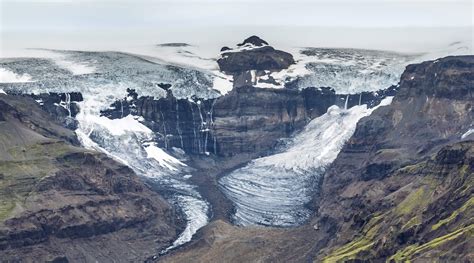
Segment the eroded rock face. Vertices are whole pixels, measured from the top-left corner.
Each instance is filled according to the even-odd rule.
[[[237,73],[252,70],[279,70],[288,68],[294,61],[293,56],[287,52],[276,50],[270,46],[263,46],[257,48],[233,52],[225,51],[222,55],[218,62],[220,70],[229,73]]]
[[[83,100],[82,94],[78,92],[73,92],[69,93],[45,93],[37,95],[29,95],[40,105],[42,109],[49,113],[56,121],[60,123],[65,127],[74,130],[76,129],[78,124],[75,118],[80,110],[78,104],[78,102],[84,101]]]
[[[169,245],[176,238],[178,231],[174,210],[156,193],[146,184],[137,177],[130,168],[111,159],[103,154],[86,150],[72,144],[78,145],[74,132],[61,126],[29,96],[4,96],[0,97],[0,108],[3,116],[0,122],[0,181],[0,197],[0,254],[3,261],[39,261],[43,262],[58,259],[69,261],[142,261],[151,256],[156,255],[156,251]]]
[[[360,94],[344,95],[337,95],[333,89],[327,88],[308,88],[301,91],[288,89],[264,89],[246,86],[234,89],[224,96],[214,99],[207,100],[195,98],[185,99],[176,99],[169,90],[166,98],[141,97],[134,90],[129,90],[129,96],[122,100],[115,102],[110,109],[102,111],[103,115],[112,118],[121,118],[131,114],[143,117],[143,123],[155,132],[159,145],[164,148],[178,147],[191,154],[211,154],[228,157],[243,154],[261,154],[273,148],[281,138],[285,138],[302,127],[312,119],[325,113],[329,107],[336,104],[340,107],[350,107],[361,104],[367,104],[371,107],[377,105],[384,97],[393,95],[396,91],[395,87],[375,92],[365,92]]]

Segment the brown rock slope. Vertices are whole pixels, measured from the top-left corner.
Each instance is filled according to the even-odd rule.
[[[27,97],[0,95],[0,261],[42,262],[55,259],[76,262],[110,262],[115,261],[126,262],[143,260],[155,254],[162,248],[168,245],[177,236],[173,211],[161,197],[150,189],[127,167],[99,153],[79,148],[75,133],[58,125],[38,105],[33,99]]]
[[[253,228],[239,228],[217,221],[204,228],[190,246],[181,249],[165,258],[165,262],[306,262],[310,261],[321,262],[362,262],[407,261],[416,262],[449,261],[468,262],[474,260],[473,192],[474,188],[474,143],[472,135],[461,138],[474,124],[474,56],[445,58],[408,66],[401,79],[399,91],[391,105],[377,109],[372,115],[361,120],[353,136],[326,173],[320,195],[314,198],[318,211],[310,222],[303,226],[291,229]]]

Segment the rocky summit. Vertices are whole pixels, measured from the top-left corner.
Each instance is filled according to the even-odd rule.
[[[251,36],[242,43],[237,45],[237,48],[233,49],[225,47],[221,50],[221,57],[217,60],[220,70],[233,76],[233,86],[237,87],[257,84],[257,77],[261,77],[262,81],[270,72],[277,72],[288,68],[295,63],[293,56],[289,53],[279,50],[277,50],[272,47],[265,41],[256,36]],[[276,81],[270,79],[266,81],[271,83]]]

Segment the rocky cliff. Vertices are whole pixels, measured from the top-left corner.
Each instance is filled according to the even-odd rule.
[[[130,114],[143,117],[143,123],[157,134],[159,145],[164,148],[178,147],[191,154],[211,154],[227,157],[243,154],[251,154],[260,155],[272,149],[280,139],[285,138],[301,128],[312,119],[325,113],[331,105],[337,105],[348,108],[362,104],[367,104],[371,107],[376,105],[387,96],[394,96],[397,87],[393,87],[375,92],[366,92],[351,95],[337,94],[330,88],[318,88],[310,87],[302,90],[257,88],[250,86],[242,86],[234,89],[224,96],[214,99],[205,100],[193,97],[188,99],[176,99],[170,90],[165,98],[157,98],[146,96],[140,96],[133,90],[129,90],[128,97],[118,101],[111,105],[110,109],[102,111],[102,115],[112,118],[121,118]]]
[[[102,154],[80,148],[74,132],[65,128],[29,96],[0,95],[0,261],[24,262],[53,261],[63,262],[118,261],[132,261],[143,260],[154,255],[173,241],[177,235],[176,221],[173,209],[156,193],[136,176],[130,168]],[[62,95],[40,96],[34,99],[43,98],[43,106],[50,105],[45,99],[60,100]]]
[[[474,89],[474,56],[450,57],[408,66],[401,78],[399,91],[390,106],[377,110],[370,116],[360,121],[353,137],[344,148],[325,176],[319,207],[321,215],[329,217],[339,222],[339,232],[354,234],[332,240],[331,246],[342,246],[331,252],[327,258],[350,258],[375,259],[390,258],[399,260],[414,259],[423,260],[424,256],[435,256],[448,260],[456,258],[456,253],[460,253],[469,258],[469,254],[460,252],[472,245],[472,199],[472,182],[474,171],[472,160],[473,141],[460,143],[465,132],[472,128],[474,121],[473,97]],[[451,216],[458,218],[441,231],[440,226],[452,220]],[[459,246],[461,251],[448,249],[450,243]],[[352,246],[351,253],[340,253]],[[459,213],[459,209],[466,210],[466,214]]]

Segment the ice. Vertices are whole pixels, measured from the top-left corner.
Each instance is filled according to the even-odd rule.
[[[407,65],[416,61],[422,54],[407,54],[385,51],[350,49],[310,48],[303,48],[298,51],[300,63],[304,63],[307,73],[298,78],[298,87],[302,88],[310,86],[319,87],[330,87],[335,89],[336,93],[343,94],[349,94],[358,93],[364,91],[375,91],[381,89],[387,88],[398,83],[401,75]]]
[[[179,203],[179,207],[183,207],[183,212],[186,216],[190,223],[186,226],[185,230],[181,233],[179,237],[174,241],[172,245],[161,252],[163,254],[181,245],[190,241],[192,237],[197,231],[208,223],[208,216],[200,211],[208,211],[209,208],[207,203],[205,201],[195,198],[191,196],[187,196],[181,195],[182,196],[177,196],[176,203]]]
[[[71,72],[74,75],[78,75],[94,73],[96,69],[95,67],[86,64],[80,63],[75,62],[70,60],[65,56],[60,56],[62,57],[56,58],[54,59],[55,63],[59,66],[64,68]]]
[[[131,115],[118,119],[109,119],[100,115],[100,109],[106,107],[118,97],[123,97],[123,94],[115,94],[116,97],[108,95],[107,89],[102,88],[84,93],[84,101],[79,103],[81,110],[76,118],[79,122],[79,127],[76,132],[82,144],[87,148],[101,151],[129,166],[139,175],[155,179],[157,185],[169,193],[165,198],[182,211],[187,223],[185,229],[174,243],[166,251],[189,241],[197,230],[208,223],[209,205],[195,189],[195,187],[187,182],[190,171],[185,163],[158,147],[155,141],[154,132],[140,122],[140,118]]]
[[[474,129],[470,129],[460,137],[462,138],[460,139],[464,139],[466,138],[472,134],[474,134]]]
[[[85,101],[77,103],[81,110],[76,117],[78,122],[77,137],[84,147],[105,153],[112,158],[130,167],[139,175],[150,178],[156,182],[157,188],[163,191],[167,200],[174,204],[182,213],[187,226],[173,246],[178,246],[190,240],[193,234],[208,221],[209,206],[192,184],[188,182],[191,169],[183,161],[157,146],[154,132],[141,123],[144,119],[130,115],[115,119],[110,119],[101,115],[101,110],[109,108],[116,100],[126,98],[128,89],[136,89],[139,94],[153,96],[159,98],[166,95],[166,91],[158,87],[158,83],[170,83],[177,96],[190,97],[197,94],[201,97],[213,97],[221,95],[212,89],[212,75],[192,69],[159,64],[128,54],[112,52],[50,51],[59,53],[48,58],[16,58],[0,60],[0,68],[16,73],[15,77],[31,76],[36,82],[12,83],[0,83],[0,89],[7,91],[11,90],[37,94],[48,92],[81,92]],[[91,70],[87,71],[67,68],[71,65],[87,65],[95,69],[92,75]],[[66,94],[66,99],[57,105],[69,108],[70,97]],[[57,63],[58,57],[71,63],[67,65]]]
[[[2,68],[0,68],[0,83],[12,83],[27,82],[31,82],[32,80],[31,76],[27,74],[17,74],[9,70]]]
[[[2,89],[0,89],[0,94],[8,94]]]
[[[285,143],[280,151],[271,155],[253,160],[247,165],[230,173],[219,180],[219,184],[227,197],[234,203],[236,210],[234,217],[235,223],[245,226],[258,224],[276,226],[289,226],[301,224],[313,213],[305,205],[310,202],[316,185],[328,165],[333,162],[345,143],[354,133],[357,123],[360,119],[371,114],[377,107],[370,109],[365,105],[359,105],[346,110],[332,105],[326,114],[313,120],[298,134]],[[383,100],[378,107],[391,104],[392,96]]]
[[[185,166],[187,165],[183,163],[174,157],[168,154],[160,148],[156,146],[156,143],[149,143],[145,144],[145,150],[148,154],[148,158],[152,158],[158,161],[160,165],[173,171],[177,171],[179,169],[173,165],[177,164],[181,166]]]
[[[111,135],[116,136],[124,135],[127,132],[140,132],[146,134],[151,134],[153,133],[150,129],[139,122],[135,116],[129,115],[123,118],[119,119],[110,119],[103,116],[95,116],[89,116],[89,121],[96,123],[96,124],[104,127],[108,130]]]

